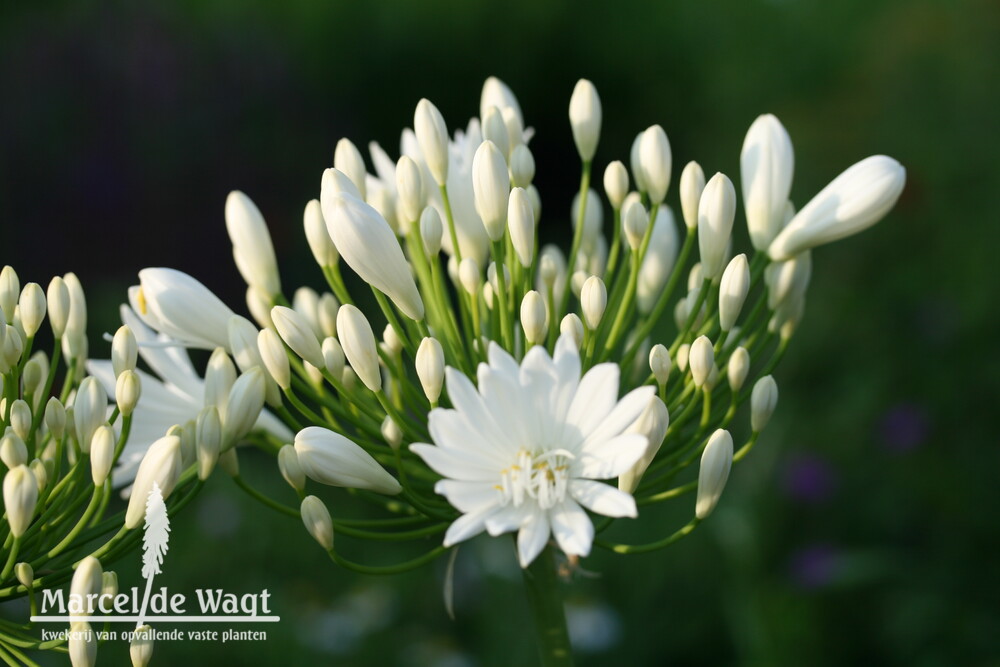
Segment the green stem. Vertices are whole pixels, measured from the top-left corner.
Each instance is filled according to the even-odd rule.
[[[560,666],[571,666],[573,662],[564,609],[556,567],[553,546],[547,546],[523,573],[530,606],[532,610],[538,635],[541,663],[543,667]]]

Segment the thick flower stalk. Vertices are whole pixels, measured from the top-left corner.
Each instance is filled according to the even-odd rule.
[[[371,174],[355,145],[343,139],[303,217],[306,237],[329,291],[321,294],[303,286],[289,299],[281,292],[263,217],[242,193],[231,196],[226,217],[239,270],[248,282],[247,306],[257,325],[233,313],[193,278],[163,269],[146,269],[130,298],[141,319],[165,340],[217,349],[205,384],[202,400],[191,390],[189,410],[214,409],[226,434],[239,396],[239,434],[222,437],[223,464],[244,490],[272,508],[298,518],[335,563],[366,573],[391,573],[422,565],[479,533],[512,534],[538,616],[545,664],[567,664],[570,658],[553,569],[556,557],[572,567],[596,546],[624,554],[661,549],[690,533],[720,502],[731,468],[751,450],[777,404],[777,386],[771,375],[803,316],[813,248],[873,225],[891,209],[903,186],[906,172],[894,159],[878,155],[848,169],[795,215],[789,199],[794,165],[790,136],[773,115],[753,122],[742,149],[740,179],[752,248],[733,248],[738,189],[726,174],[707,176],[695,161],[683,168],[678,183],[680,228],[671,207],[672,152],[665,128],[655,124],[637,135],[626,162],[611,161],[603,175],[606,203],[590,185],[603,119],[600,97],[591,81],[579,81],[569,103],[569,121],[582,164],[580,190],[570,208],[570,252],[537,243],[543,215],[524,116],[511,90],[493,77],[484,86],[478,116],[452,135],[433,102],[420,100],[412,129],[403,130],[398,161],[371,143]],[[265,496],[239,478],[233,441],[249,433],[252,441],[275,455],[297,501],[293,505]],[[690,521],[639,544],[620,544],[601,536],[617,518],[642,521],[642,507],[676,498],[690,505]],[[362,565],[343,556],[337,536],[430,543],[422,554],[397,566]],[[386,518],[362,523],[342,517],[309,491],[312,483],[342,487],[385,508]],[[159,375],[177,386],[195,380],[164,365]],[[349,290],[342,271],[357,273],[366,289]],[[244,375],[261,374],[236,392],[234,363]],[[254,427],[251,412],[269,409]]]

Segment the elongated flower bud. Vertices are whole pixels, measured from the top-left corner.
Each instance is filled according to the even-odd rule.
[[[665,386],[669,377],[672,367],[672,363],[668,349],[663,344],[657,344],[652,347],[649,356],[649,366],[657,382],[661,386]]]
[[[773,261],[783,261],[811,248],[855,234],[873,225],[884,217],[895,204],[905,185],[905,170],[895,159],[878,154],[858,162],[838,176],[799,211],[768,247],[768,253]]]
[[[701,388],[705,383],[714,367],[714,351],[711,341],[705,336],[699,336],[691,345],[688,358],[688,362],[693,382],[696,388]]]
[[[604,313],[607,303],[607,290],[603,281],[598,276],[591,276],[585,282],[582,288],[580,297],[581,307],[586,324],[591,330],[595,330],[598,326]]]
[[[729,432],[722,429],[715,431],[708,441],[701,458],[695,514],[698,519],[704,519],[714,510],[727,482],[733,459],[733,441]]]
[[[602,111],[601,102],[595,87],[589,80],[580,79],[577,83],[571,96],[569,110],[569,117],[575,143],[579,154],[583,162],[590,162],[593,158],[599,141],[602,121]]]
[[[472,179],[475,208],[481,219],[490,239],[495,242],[503,238],[506,225],[509,191],[509,175],[503,154],[493,142],[487,140],[481,143],[474,156],[472,167]]]
[[[93,435],[97,428],[106,421],[107,395],[97,379],[92,376],[88,376],[80,383],[73,406],[77,440],[82,451],[88,453]]]
[[[660,204],[664,199],[669,187],[672,165],[672,157],[671,148],[666,133],[660,125],[653,125],[643,132],[639,147],[639,154],[640,168],[643,172],[648,195],[652,204]]]
[[[113,429],[106,424],[101,426],[95,431],[90,447],[91,471],[93,483],[97,487],[101,487],[107,479],[114,461],[114,454],[116,443]]]
[[[659,298],[674,268],[679,250],[678,229],[670,206],[661,205],[658,209],[646,254],[640,267],[637,283],[637,297],[639,312],[645,314],[651,312]]]
[[[502,113],[499,108],[493,106],[488,108],[485,115],[481,117],[481,126],[484,140],[493,142],[504,157],[508,156],[511,148],[506,126]]]
[[[628,193],[629,183],[628,171],[622,162],[617,160],[610,163],[605,170],[603,180],[604,187],[606,195],[613,208],[620,209]]]
[[[391,417],[387,415],[381,424],[380,431],[385,441],[393,450],[397,450],[401,444],[404,435],[398,424]]]
[[[259,417],[264,405],[266,386],[264,372],[260,367],[251,369],[238,378],[231,388],[223,422],[223,449],[228,449],[234,445],[251,430]]]
[[[37,352],[25,365],[22,372],[22,386],[24,395],[38,396],[37,392],[41,389],[43,382],[47,376],[48,370],[48,362],[45,356],[44,352]]]
[[[5,328],[5,334],[3,340],[2,361],[5,367],[1,370],[5,373],[11,368],[16,367],[20,360],[24,347],[24,342],[16,327],[9,325],[3,325]]]
[[[403,155],[396,164],[395,173],[395,180],[401,211],[406,222],[415,222],[419,219],[425,204],[426,198],[424,192],[420,168],[409,156]]]
[[[764,277],[768,290],[768,308],[775,311],[782,304],[804,298],[811,277],[812,265],[810,251],[805,251],[784,262],[774,262],[765,269]]]
[[[22,399],[17,399],[11,403],[9,418],[9,423],[14,432],[23,440],[28,441],[31,429],[32,415],[31,410],[27,402]]]
[[[17,465],[9,470],[4,477],[3,486],[4,505],[11,534],[16,538],[21,537],[32,522],[38,498],[38,486],[34,475],[26,465]]]
[[[475,260],[471,258],[464,258],[459,265],[459,281],[466,292],[473,296],[477,294],[482,285],[482,276]]]
[[[317,367],[323,367],[323,357],[320,344],[315,332],[308,322],[297,312],[290,308],[282,306],[275,306],[270,313],[277,332],[292,351],[300,357]]]
[[[427,337],[422,340],[415,357],[415,370],[425,395],[432,404],[436,404],[440,397],[443,382],[445,361],[443,349],[439,341],[434,338]]]
[[[338,316],[338,324],[339,338],[346,358],[367,388],[375,393],[381,391],[381,377],[375,340],[370,324],[362,312],[353,305],[346,304],[341,306]]]
[[[366,199],[366,169],[363,158],[355,145],[348,138],[341,138],[336,144],[334,156],[334,167],[348,177],[357,189],[361,199]]]
[[[222,425],[218,409],[213,406],[207,406],[199,413],[196,424],[196,447],[199,472],[199,478],[203,481],[209,477],[219,459],[222,442]]]
[[[534,158],[530,149],[525,144],[521,144],[514,147],[510,155],[510,168],[511,181],[516,187],[527,188],[531,184],[535,174],[536,167]]]
[[[574,225],[574,230],[580,223],[580,210],[581,202],[585,202],[585,206],[580,248],[583,253],[588,254],[592,252],[600,236],[603,225],[603,210],[600,198],[593,189],[587,189],[585,200],[580,198],[579,192],[574,198],[571,207],[571,219]]]
[[[214,406],[219,409],[220,417],[224,419],[230,391],[236,380],[237,374],[234,364],[224,349],[218,347],[210,357],[205,374],[205,390],[204,397],[206,406]]]
[[[727,367],[727,375],[729,384],[731,389],[734,393],[739,391],[742,387],[745,381],[749,371],[751,361],[748,351],[743,347],[737,347],[730,356]]]
[[[246,283],[273,297],[281,293],[280,282],[274,250],[268,228],[259,210],[249,197],[239,191],[233,191],[227,197],[225,209],[226,228],[233,246],[233,256],[238,270]]]
[[[315,496],[308,496],[301,502],[300,513],[305,527],[312,537],[327,551],[333,548],[334,534],[332,520],[328,510],[323,502]]]
[[[27,464],[28,460],[28,452],[24,440],[15,431],[11,430],[6,432],[0,441],[0,460],[10,469]]]
[[[732,229],[735,214],[736,200],[735,190],[730,180],[723,174],[717,173],[708,182],[699,201],[698,216],[698,238],[701,257],[702,270],[706,278],[714,279],[720,276],[723,270],[726,252]]]
[[[131,530],[141,525],[144,519],[147,500],[155,482],[165,501],[175,487],[182,471],[181,439],[175,435],[169,435],[156,440],[148,449],[137,470],[126,512],[124,526]]]
[[[57,439],[61,439],[65,431],[66,423],[66,409],[57,397],[51,397],[46,404],[44,419],[45,424],[50,433]]]
[[[339,260],[339,253],[329,234],[319,200],[313,199],[308,202],[305,208],[303,216],[303,224],[308,245],[317,264],[322,267],[335,266]]]
[[[234,314],[229,308],[201,283],[187,274],[169,268],[147,268],[139,272],[140,286],[137,290],[130,290],[130,299],[134,297],[133,307],[147,325],[178,340],[195,347],[213,349],[218,346],[227,346],[227,323]]]
[[[93,667],[96,663],[97,647],[98,643],[96,634],[88,622],[75,622],[70,625],[67,646],[70,660],[72,667]]]
[[[26,562],[19,562],[15,567],[15,575],[19,583],[27,589],[33,588],[34,578],[34,571],[30,564]]]
[[[649,222],[648,214],[645,208],[640,201],[634,200],[629,203],[623,214],[623,227],[626,239],[630,248],[634,251],[638,251],[648,228]]]
[[[374,208],[362,201],[347,194],[332,194],[325,190],[321,198],[324,216],[330,235],[344,260],[361,278],[388,296],[404,314],[414,320],[422,320],[424,316],[424,306],[409,267],[394,233],[386,221]]]
[[[791,188],[794,169],[794,155],[790,137],[778,119],[769,113],[758,117],[749,129],[743,144],[740,161],[744,205],[751,243],[755,249],[765,250],[781,230],[784,220],[784,212]]]
[[[5,316],[8,324],[13,322],[14,313],[21,291],[19,278],[15,270],[9,265],[5,265],[0,273],[0,310]]]
[[[721,278],[718,307],[720,328],[724,332],[731,330],[740,313],[748,293],[750,285],[750,277],[749,265],[745,254],[740,254],[733,258],[727,266]]]
[[[427,206],[420,215],[420,232],[425,251],[429,258],[436,258],[441,249],[443,231],[443,227],[439,213],[433,206]]]
[[[69,318],[70,300],[69,291],[63,278],[55,275],[50,282],[46,293],[49,321],[55,338],[60,339],[63,335]]]
[[[257,344],[258,330],[250,321],[243,317],[233,315],[228,324],[228,330],[229,348],[236,362],[238,368],[243,372],[263,365]]]
[[[134,630],[132,639],[130,644],[129,653],[132,663],[132,667],[148,667],[152,658],[154,642],[152,628],[148,625],[143,625]]]
[[[696,161],[692,161],[687,164],[682,172],[680,180],[680,196],[683,216],[686,227],[691,231],[698,226],[698,214],[700,200],[707,181],[700,165]]]
[[[421,99],[416,108],[414,118],[414,132],[422,154],[431,174],[438,185],[442,186],[447,183],[449,164],[449,140],[446,124],[439,110],[428,99]]]
[[[302,491],[305,486],[305,475],[299,462],[297,453],[293,445],[285,445],[278,451],[278,465],[282,476],[291,487],[297,491]]]
[[[669,413],[664,403],[658,397],[653,396],[644,410],[632,425],[624,432],[642,434],[647,440],[647,447],[641,458],[625,473],[620,476],[618,483],[619,489],[628,493],[634,492],[646,470],[657,454],[662,444],[669,425]]]
[[[365,489],[388,495],[398,494],[402,489],[398,482],[388,473],[366,452],[356,444],[345,437],[330,430],[319,427],[307,427],[296,435],[294,445],[302,469],[309,478],[325,485]]]
[[[290,364],[282,341],[272,329],[262,329],[258,335],[258,349],[265,367],[271,376],[281,389],[288,389],[291,384]]]
[[[585,332],[583,323],[579,316],[574,313],[569,313],[560,321],[560,331],[561,335],[568,336],[575,344],[578,350],[581,347]]]
[[[534,214],[530,200],[525,190],[517,186],[510,193],[508,212],[508,227],[512,244],[519,261],[524,268],[530,267],[534,257],[535,225]]]
[[[112,340],[111,353],[111,357],[112,367],[116,378],[126,369],[135,370],[138,357],[138,347],[136,339],[131,329],[126,325],[122,325],[116,332]]]
[[[753,432],[759,432],[763,430],[769,421],[776,407],[778,396],[777,386],[772,376],[768,375],[759,379],[754,385],[751,395],[751,425]]]
[[[345,356],[342,348],[338,340],[332,337],[327,337],[321,345],[324,359],[324,367],[334,379],[340,379],[343,373],[345,364]]]
[[[523,297],[520,308],[521,325],[528,343],[535,344],[544,341],[547,331],[547,314],[545,302],[541,295],[536,290],[531,290]]]
[[[25,285],[20,295],[18,306],[18,311],[22,326],[27,338],[33,338],[41,326],[46,314],[46,306],[45,295],[40,285],[33,282]]]

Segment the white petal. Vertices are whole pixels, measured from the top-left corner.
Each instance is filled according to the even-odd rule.
[[[498,371],[494,368],[481,365],[479,369],[479,389],[484,402],[492,413],[497,423],[501,425],[512,453],[522,448],[533,449],[544,444],[539,441],[537,421],[531,416],[535,408],[524,401],[525,397],[517,375],[512,376],[503,370]]]
[[[486,531],[492,536],[495,537],[508,532],[512,532],[519,529],[526,519],[533,514],[527,502],[519,507],[510,504],[500,509],[485,520]]]
[[[489,366],[494,370],[506,373],[516,378],[519,374],[519,368],[517,362],[509,353],[496,343],[491,341],[488,347],[488,352]]]
[[[488,507],[481,510],[464,514],[452,523],[446,532],[443,542],[444,547],[450,547],[457,543],[464,541],[481,533],[484,529],[484,522],[489,515],[496,511],[496,507]]]
[[[499,476],[497,469],[477,465],[469,458],[450,450],[424,443],[410,444],[410,450],[422,458],[431,469],[445,477],[458,480],[496,483]]]
[[[642,414],[655,392],[655,388],[651,386],[642,386],[630,392],[620,400],[608,416],[587,436],[582,446],[582,450],[586,451],[592,444],[603,442],[619,435],[623,432]]]
[[[547,543],[550,533],[550,524],[545,514],[532,514],[520,529],[517,542],[520,564],[522,568],[527,568],[543,549]]]
[[[584,557],[589,555],[594,535],[594,528],[590,519],[581,507],[575,502],[568,499],[550,510],[549,515],[553,533],[560,547],[566,554]]]
[[[609,485],[599,482],[587,480],[572,480],[569,486],[571,496],[583,506],[595,513],[611,517],[637,517],[637,510],[635,500],[631,495]]]
[[[633,466],[644,453],[648,444],[645,436],[638,434],[624,434],[602,442],[595,442],[589,445],[587,451],[571,462],[571,477],[589,479],[608,479],[617,477]]]
[[[581,379],[565,420],[568,427],[576,427],[578,433],[565,433],[564,446],[576,446],[600,424],[615,406],[619,382],[619,368],[616,364],[606,363],[594,366]],[[580,439],[574,441],[578,435]]]
[[[445,369],[446,383],[449,399],[456,410],[465,416],[468,421],[477,425],[481,433],[493,435],[491,444],[498,448],[507,449],[507,444],[503,436],[505,432],[495,420],[491,412],[484,403],[482,398],[468,377],[453,368],[449,367]]]
[[[139,345],[138,351],[143,360],[165,381],[173,384],[197,400],[201,400],[201,383],[186,352],[180,347],[163,347],[158,344],[171,340],[166,336],[158,336],[148,327],[142,321],[130,307],[123,305],[120,310],[122,322],[131,329]]]
[[[428,430],[435,444],[443,448],[448,449],[479,464],[494,467],[498,470],[510,464],[509,457],[498,455],[499,445],[493,441],[492,434],[472,423],[461,413],[455,410],[438,408],[431,411],[428,416]]]
[[[490,483],[450,480],[440,480],[435,485],[435,492],[446,497],[450,504],[460,511],[464,513],[480,510],[486,507],[496,505],[498,500],[498,492]]]

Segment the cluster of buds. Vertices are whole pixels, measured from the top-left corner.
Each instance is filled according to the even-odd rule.
[[[749,256],[732,249],[738,190],[722,172],[707,178],[698,162],[688,162],[679,174],[679,217],[667,202],[674,166],[668,134],[657,124],[637,134],[626,163],[613,160],[603,172],[604,200],[590,183],[602,122],[601,100],[590,81],[580,80],[570,99],[569,119],[582,166],[580,191],[571,205],[572,241],[568,252],[538,242],[542,215],[528,128],[513,92],[492,77],[483,87],[478,118],[452,135],[436,106],[421,99],[395,161],[376,143],[369,144],[372,174],[357,146],[343,138],[303,215],[304,232],[329,291],[301,287],[287,300],[265,220],[248,196],[234,191],[226,202],[225,216],[237,267],[247,282],[247,307],[254,322],[236,314],[193,277],[168,269],[145,269],[122,316],[146,338],[215,350],[203,383],[181,353],[151,364],[167,384],[190,398],[178,412],[192,428],[203,476],[219,454],[202,444],[202,432],[222,433],[215,445],[242,489],[271,506],[297,516],[336,563],[362,571],[396,571],[421,564],[474,533],[518,530],[522,564],[527,566],[552,534],[567,555],[587,555],[592,542],[623,553],[659,548],[686,534],[716,507],[734,462],[746,455],[774,412],[778,393],[772,372],[802,319],[813,248],[868,228],[889,212],[902,190],[906,172],[893,158],[874,155],[849,168],[797,212],[790,202],[794,160],[790,137],[775,116],[762,115],[749,128],[740,158],[743,204],[753,252]],[[579,519],[580,505],[606,517],[636,516],[637,507],[690,494],[695,494],[690,524],[643,546],[604,543]],[[423,539],[448,529],[442,545],[402,565],[378,568],[350,562],[334,550],[334,533],[381,539]],[[299,509],[264,496],[240,479],[233,445],[243,438],[277,454],[278,469],[299,498]],[[364,522],[333,518],[323,500],[306,492],[308,482],[347,488],[401,516]],[[743,446],[734,448],[733,423],[745,401],[751,406]],[[351,293],[341,271],[345,264],[371,292]],[[701,469],[686,484],[677,481],[695,463]],[[526,404],[517,392],[529,392],[544,406]],[[549,418],[560,428],[531,430]],[[598,446],[601,440],[618,443],[617,453]],[[505,453],[478,450],[493,443]],[[663,337],[671,318],[677,332]]]

